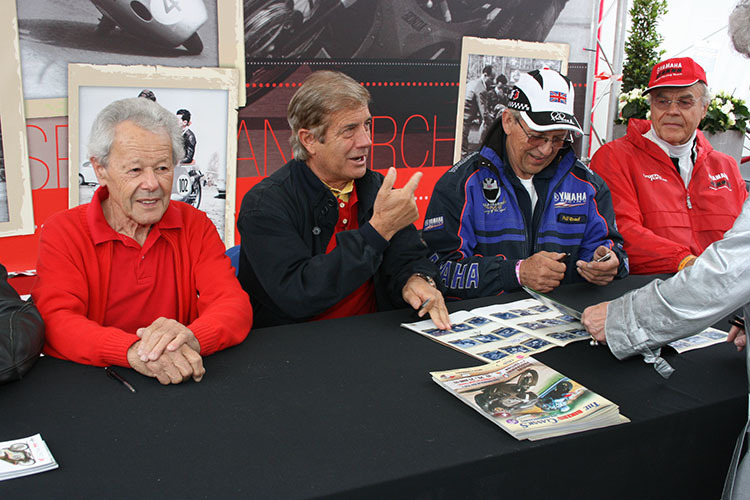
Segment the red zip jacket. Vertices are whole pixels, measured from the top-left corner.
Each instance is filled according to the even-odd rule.
[[[89,230],[86,210],[92,205],[86,204],[56,214],[47,220],[41,232],[37,270],[38,276],[31,292],[46,324],[46,340],[44,352],[53,356],[81,363],[102,366],[113,364],[128,367],[127,349],[139,339],[136,335],[117,328],[102,326],[112,268],[112,240],[94,246]],[[163,229],[162,234],[173,248],[178,291],[178,321],[189,328],[200,343],[202,357],[241,342],[248,336],[252,321],[252,312],[248,297],[237,280],[216,229],[205,214],[184,203],[171,202],[167,210],[178,210],[184,226],[178,229]]]
[[[626,136],[606,144],[599,149],[592,159],[590,167],[604,179],[611,191],[618,228],[625,240],[625,250],[629,257],[631,274],[674,273],[683,259],[691,254],[698,255],[713,242],[722,238],[724,233],[731,228],[747,196],[747,192],[735,160],[729,156],[714,150],[701,131],[697,131],[697,153],[692,176],[687,189],[679,173],[665,152],[657,145],[643,136],[651,126],[648,120],[630,119]]]

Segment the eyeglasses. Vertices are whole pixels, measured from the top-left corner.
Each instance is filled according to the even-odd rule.
[[[553,149],[559,149],[572,143],[572,139],[568,133],[563,137],[556,137],[550,138],[545,136],[529,134],[518,118],[514,116],[516,122],[527,137],[527,143],[533,147],[541,147],[545,145],[550,141]]]
[[[679,109],[684,110],[688,110],[692,108],[695,104],[697,102],[695,98],[687,98],[683,97],[678,99],[669,99],[662,97],[656,97],[651,100],[652,105],[657,109],[662,110],[666,110],[670,109],[673,103],[676,103]]]

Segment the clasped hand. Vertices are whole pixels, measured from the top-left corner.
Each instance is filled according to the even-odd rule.
[[[130,364],[135,370],[144,375],[157,378],[161,384],[180,383],[192,377],[196,382],[200,381],[205,373],[200,354],[200,344],[190,329],[175,320],[160,317],[147,327],[138,329],[136,333],[140,339],[128,349],[127,357]]]

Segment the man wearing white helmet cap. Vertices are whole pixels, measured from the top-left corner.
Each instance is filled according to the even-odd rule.
[[[581,128],[573,114],[573,90],[571,82],[556,71],[544,69],[523,74],[510,93],[508,107],[493,125],[479,151],[465,158],[443,175],[436,185],[426,214],[423,235],[441,272],[441,277],[448,289],[446,296],[456,298],[471,298],[498,294],[524,285],[542,291],[550,291],[560,284],[584,279],[599,285],[607,285],[615,276],[622,277],[628,274],[627,258],[622,248],[623,241],[616,228],[609,190],[603,180],[578,161],[571,147],[573,133],[581,134]]]

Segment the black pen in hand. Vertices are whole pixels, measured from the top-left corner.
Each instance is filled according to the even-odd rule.
[[[107,375],[120,383],[128,389],[131,393],[137,393],[134,387],[110,366],[104,368]]]

